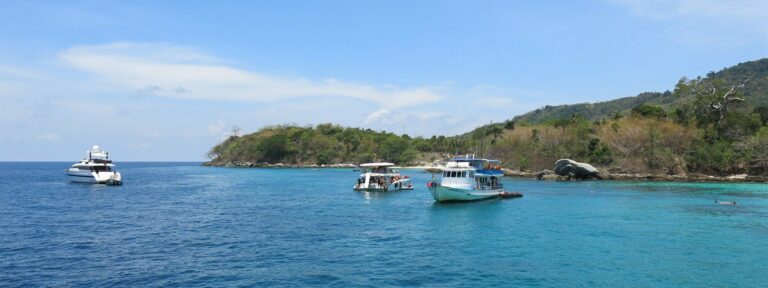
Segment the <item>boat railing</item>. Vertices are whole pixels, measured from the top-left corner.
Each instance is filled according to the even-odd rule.
[[[475,186],[476,191],[477,190],[494,190],[503,189],[503,185],[502,184],[490,185],[479,185],[479,184]]]

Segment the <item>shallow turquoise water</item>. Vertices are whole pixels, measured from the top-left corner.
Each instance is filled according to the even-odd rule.
[[[768,280],[768,184],[703,184],[648,182],[548,182],[511,178],[503,180],[508,190],[525,193],[523,198],[452,204],[435,204],[424,185],[431,175],[414,171],[404,171],[412,176],[417,190],[374,194],[352,192],[357,173],[344,169],[246,169],[201,167],[194,163],[118,163],[126,185],[117,187],[68,183],[63,171],[70,163],[0,163],[0,286],[85,286],[108,287],[131,286],[442,286],[621,287],[764,287]],[[714,200],[738,201],[738,206],[715,205]]]

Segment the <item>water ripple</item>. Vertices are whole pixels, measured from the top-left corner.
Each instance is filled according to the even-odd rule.
[[[430,175],[409,170],[417,190],[393,193],[361,193],[350,191],[357,172],[341,169],[304,170],[207,168],[188,163],[118,163],[127,181],[122,187],[68,183],[62,172],[69,163],[0,163],[0,278],[0,286],[142,287],[303,286],[346,287],[418,286],[553,287],[637,287],[760,286],[768,281],[768,249],[763,248],[768,236],[768,189],[762,184],[631,182],[550,182],[507,178],[505,185],[525,194],[522,199],[494,200],[446,205],[434,203],[423,185]],[[739,206],[714,205],[714,200],[737,201]]]

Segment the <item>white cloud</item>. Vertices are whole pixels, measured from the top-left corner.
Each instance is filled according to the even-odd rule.
[[[726,1],[718,0],[611,0],[611,2],[617,3],[626,7],[633,13],[639,16],[662,20],[680,19],[686,21],[691,21],[702,24],[697,26],[707,25],[720,26],[737,26],[742,29],[749,29],[768,37],[768,1],[761,0],[730,0]]]
[[[720,18],[733,17],[740,17],[735,20],[747,18],[752,19],[764,19],[765,15],[768,10],[768,2],[761,0],[731,0],[727,1],[711,0],[612,0],[612,2],[618,3],[626,6],[633,12],[639,15],[660,18],[666,18],[679,16],[710,17]]]
[[[477,102],[478,104],[482,104],[481,107],[484,107],[498,109],[503,109],[508,108],[514,104],[514,101],[508,97],[497,97],[493,96],[491,97],[487,97],[479,98]]]
[[[364,125],[367,125],[376,122],[382,121],[386,116],[390,114],[390,111],[387,109],[382,109],[375,111],[367,116],[364,122]]]
[[[134,90],[158,96],[185,99],[229,100],[234,101],[271,101],[294,98],[337,96],[361,99],[377,103],[384,107],[405,107],[438,101],[443,97],[437,93],[433,87],[402,88],[390,86],[376,86],[330,79],[319,81],[296,77],[283,77],[235,68],[217,59],[187,48],[167,44],[125,43],[114,43],[105,45],[89,46],[77,46],[60,53],[59,58],[72,67],[89,73],[104,81],[121,88]]]
[[[47,141],[55,141],[61,139],[59,135],[55,133],[48,133],[46,134],[40,135],[35,138],[36,140]]]
[[[212,135],[220,135],[223,133],[226,126],[223,120],[218,120],[217,123],[213,124],[208,126],[208,132]]]

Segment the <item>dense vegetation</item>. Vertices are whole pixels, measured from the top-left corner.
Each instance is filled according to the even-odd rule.
[[[419,152],[432,149],[439,150],[445,149],[450,141],[445,141],[445,137],[440,136],[440,141],[434,141],[443,145],[435,145],[422,138],[412,139],[407,135],[399,136],[391,133],[379,132],[368,129],[346,128],[331,124],[321,124],[314,127],[302,127],[287,125],[266,127],[254,133],[240,137],[232,136],[212,149],[209,153],[209,157],[218,163],[235,162],[302,164],[307,165],[318,165],[336,163],[360,163],[378,161],[388,161],[407,164],[421,156]]]
[[[682,78],[671,92],[648,93],[601,103],[546,107],[501,123],[485,125],[463,135],[422,138],[356,128],[346,128],[330,124],[321,124],[314,127],[272,126],[242,137],[233,136],[213,148],[208,155],[214,164],[233,162],[309,164],[352,163],[388,161],[406,165],[415,161],[430,162],[451,153],[473,153],[502,159],[508,168],[533,171],[551,169],[554,161],[563,157],[590,163],[613,172],[647,172],[676,174],[694,172],[719,175],[741,173],[768,175],[768,59],[744,63],[697,79]]]
[[[636,96],[595,103],[585,103],[570,105],[546,106],[516,117],[514,121],[538,124],[553,120],[567,118],[574,114],[581,115],[592,121],[608,118],[617,113],[628,114],[631,109],[643,104],[653,104],[661,106],[669,111],[673,111],[679,107],[685,106],[692,100],[688,97],[680,97],[671,91],[663,92],[644,92]],[[719,79],[727,83],[735,83],[747,80],[744,86],[740,89],[745,98],[750,99],[743,105],[748,109],[764,106],[768,106],[768,81],[764,78],[768,76],[768,58],[742,63],[732,67],[724,69],[718,72],[711,72],[707,75],[707,79]]]

